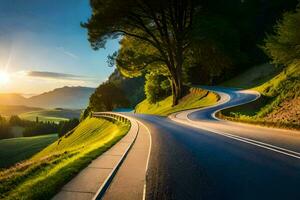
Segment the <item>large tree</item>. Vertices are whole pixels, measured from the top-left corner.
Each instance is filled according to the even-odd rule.
[[[265,41],[264,49],[268,55],[272,58],[274,64],[281,65],[287,65],[292,63],[297,60],[300,60],[300,31],[299,33],[300,27],[300,6],[293,12],[288,12],[284,14],[283,19],[279,21],[275,28],[275,34],[268,36]]]
[[[91,18],[85,23],[81,25],[88,29],[89,41],[94,49],[98,49],[103,47],[108,39],[122,36],[131,37],[147,44],[156,50],[159,53],[151,57],[151,62],[160,62],[164,63],[168,70],[172,81],[173,103],[175,106],[183,95],[182,76],[182,69],[186,52],[190,44],[190,39],[189,34],[193,24],[193,19],[195,12],[199,10],[199,2],[196,0],[135,0],[92,0],[90,1],[93,12]]]

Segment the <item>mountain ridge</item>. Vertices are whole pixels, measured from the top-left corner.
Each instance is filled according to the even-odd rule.
[[[19,105],[35,107],[48,108],[56,108],[58,107],[72,109],[79,109],[84,108],[87,106],[90,95],[94,92],[95,88],[90,87],[76,86],[65,86],[60,88],[56,88],[50,91],[45,92],[41,94],[26,98],[20,94],[14,93],[0,93],[0,105]]]

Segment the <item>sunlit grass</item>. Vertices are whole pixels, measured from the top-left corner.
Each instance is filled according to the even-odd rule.
[[[29,137],[25,137],[6,139],[0,140],[0,168],[7,167],[25,159],[29,158],[36,153],[40,151],[47,146],[53,142],[57,139],[57,134],[52,134],[48,135],[40,136]]]
[[[113,123],[103,119],[89,118],[82,122],[74,132],[66,135],[56,141],[39,153],[30,159],[9,169],[0,172],[0,194],[1,194],[0,198],[7,199],[49,199],[58,192],[60,188],[93,160],[104,152],[121,138],[129,130],[129,124],[118,123],[118,122]]]
[[[138,104],[135,109],[136,113],[151,114],[166,116],[172,113],[177,112],[183,110],[196,108],[208,106],[215,104],[218,100],[218,96],[215,94],[201,89],[195,88],[190,90],[189,94],[188,94],[180,100],[179,104],[175,106],[172,106],[172,96],[170,96],[163,100],[155,104],[152,104],[147,101],[147,99]]]

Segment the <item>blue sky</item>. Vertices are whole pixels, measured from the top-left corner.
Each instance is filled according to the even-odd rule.
[[[80,27],[80,22],[85,22],[90,15],[89,0],[0,0],[0,73],[5,73],[9,77],[9,81],[0,85],[0,92],[11,92],[33,94],[39,93],[63,86],[87,86],[96,87],[101,82],[107,79],[113,68],[108,67],[106,62],[107,56],[117,50],[119,46],[118,41],[109,41],[106,46],[106,49],[101,49],[97,51],[92,50],[88,41],[86,30]]]

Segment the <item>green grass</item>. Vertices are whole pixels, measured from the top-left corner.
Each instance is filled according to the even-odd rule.
[[[24,137],[0,140],[0,168],[2,168],[10,166],[16,163],[29,158],[33,155],[40,151],[47,146],[53,142],[57,139],[57,134],[52,134],[48,135],[31,137]]]
[[[170,96],[163,100],[155,104],[152,104],[147,101],[147,99],[143,101],[137,105],[135,111],[136,113],[151,114],[166,116],[172,113],[188,109],[190,109],[208,106],[215,104],[218,100],[218,96],[216,94],[200,89],[196,88],[192,88],[189,93],[185,97],[181,99],[178,105],[174,106],[172,106],[172,96]]]
[[[37,116],[39,119],[39,121],[44,121],[57,122],[70,119],[73,118],[79,118],[81,110],[72,110],[62,109],[64,110],[52,109],[53,110],[47,109],[49,110],[43,110],[28,112],[21,114],[20,117],[27,120],[33,121],[37,120],[36,119]]]
[[[257,114],[258,117],[263,117],[267,115],[269,113],[278,108],[283,101],[291,99],[298,97],[300,97],[300,61],[299,63],[293,64],[288,67],[283,71],[272,79],[257,87],[253,88],[255,90],[259,92],[265,97],[266,97],[272,100],[271,101],[263,107],[261,108]]]
[[[249,89],[255,90],[261,93],[262,97],[257,101],[244,105],[239,106],[222,111],[222,114],[228,119],[245,122],[254,123],[265,124],[269,126],[289,128],[293,128],[300,129],[300,124],[299,120],[294,122],[290,122],[286,119],[278,119],[274,120],[267,118],[268,114],[272,113],[280,108],[282,103],[296,98],[300,97],[300,62],[290,65],[275,76],[265,81],[261,84]]]
[[[131,125],[117,122],[112,122],[107,120],[94,118],[88,118],[79,125],[74,132],[71,132],[56,141],[30,159],[6,170],[0,171],[0,198],[7,199],[51,199],[60,189],[60,188],[70,180],[93,160],[104,152],[126,134],[130,126]]]

